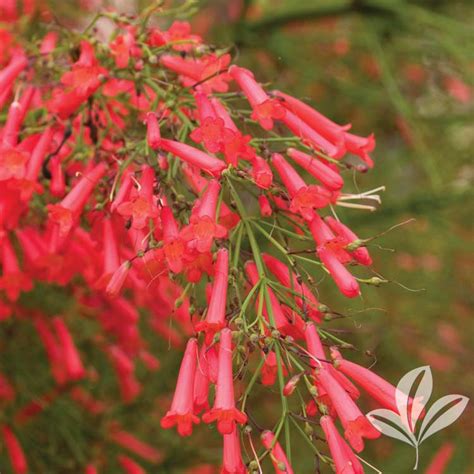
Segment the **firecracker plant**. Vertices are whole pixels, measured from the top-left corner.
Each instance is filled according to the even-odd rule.
[[[373,399],[374,405],[396,411],[395,387],[368,369],[351,362],[344,350],[351,346],[330,329],[333,319],[343,318],[318,290],[318,279],[331,279],[343,298],[359,298],[365,285],[380,285],[384,280],[356,267],[372,267],[368,244],[338,218],[339,206],[358,212],[374,209],[378,189],[355,194],[344,191],[344,180],[372,168],[375,139],[352,134],[351,124],[340,125],[300,99],[262,84],[252,72],[235,64],[231,51],[207,45],[185,22],[176,21],[166,30],[152,25],[152,9],[140,16],[131,17],[104,10],[81,32],[55,26],[34,42],[22,38],[21,16],[5,17],[0,64],[0,314],[3,326],[2,357],[8,357],[9,338],[27,326],[31,329],[24,352],[36,346],[49,363],[50,373],[37,374],[43,394],[25,386],[15,372],[15,360],[3,360],[0,376],[1,434],[10,465],[4,468],[16,474],[41,471],[22,444],[34,419],[66,396],[84,412],[106,421],[107,429],[90,444],[90,458],[72,465],[70,472],[116,472],[111,465],[131,474],[158,470],[164,454],[153,440],[142,441],[113,418],[141,396],[144,386],[136,367],[146,368],[152,378],[159,378],[159,353],[153,353],[149,339],[160,338],[181,360],[173,394],[161,398],[161,428],[188,438],[201,429],[217,430],[222,441],[221,473],[265,472],[293,473],[291,446],[302,441],[320,469],[340,473],[361,473],[368,468],[362,456],[365,442],[380,437],[357,403],[361,390]],[[113,371],[120,410],[94,392],[94,384]],[[262,385],[280,397],[264,427],[257,414],[266,397],[252,395]],[[102,18],[115,28],[110,40],[102,39],[95,27]],[[49,287],[54,289],[54,299],[63,297],[68,305],[42,304]],[[95,322],[85,334],[76,329],[80,318]],[[111,456],[110,443],[123,449]],[[104,355],[98,365],[92,354]]]

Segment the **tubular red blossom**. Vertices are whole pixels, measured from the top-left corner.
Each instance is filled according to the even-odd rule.
[[[260,210],[260,213],[262,217],[270,217],[272,214],[272,208],[268,199],[265,195],[264,196],[263,194],[258,197],[258,201]]]
[[[330,249],[325,246],[318,246],[317,253],[320,259],[332,277],[342,294],[349,298],[357,297],[360,293],[359,285],[357,281],[354,277],[344,266],[338,259],[335,253]]]
[[[262,367],[261,373],[261,377],[262,385],[266,386],[270,386],[274,384],[276,380],[278,373],[278,363],[276,355],[274,351],[270,351],[266,354],[262,352],[262,357],[264,357],[264,363]],[[283,366],[283,374],[286,375],[287,373],[286,367]]]
[[[366,164],[369,168],[373,168],[373,161],[369,155],[369,153],[373,151],[375,147],[375,139],[373,134],[366,138],[357,136],[350,133],[345,133],[344,135],[346,148],[349,152],[354,154],[360,157]]]
[[[8,65],[0,71],[0,91],[3,91],[7,89],[12,86],[13,82],[18,76],[26,67],[28,63],[27,59],[23,53],[13,55]]]
[[[124,172],[122,176],[121,183],[120,187],[111,205],[111,211],[114,212],[122,203],[126,201],[133,187],[133,173],[128,167]]]
[[[102,231],[103,261],[102,274],[99,280],[96,284],[96,288],[102,288],[109,283],[112,276],[120,265],[120,260],[117,241],[112,222],[112,219],[104,219],[102,226],[103,227]]]
[[[181,272],[184,266],[185,250],[185,244],[184,240],[180,238],[178,225],[175,219],[171,208],[165,205],[161,210],[161,219],[163,231],[163,251],[169,268],[172,272],[177,273]]]
[[[315,185],[307,186],[305,182],[288,162],[278,153],[272,154],[272,163],[277,170],[291,198],[290,211],[298,213],[306,220],[311,220],[314,214],[313,209],[325,207],[331,202],[331,193],[325,189]]]
[[[13,470],[14,474],[24,474],[28,472],[28,468],[27,461],[22,448],[18,440],[13,432],[9,426],[3,424],[2,431],[3,440],[7,449],[10,460]]]
[[[118,346],[115,345],[107,348],[108,353],[110,356],[118,378],[122,398],[125,403],[133,401],[139,393],[141,389],[140,385],[136,380],[134,376],[134,363],[126,353]]]
[[[205,320],[197,323],[195,327],[196,331],[204,331],[206,336],[206,343],[210,344],[215,334],[226,326],[225,316],[228,280],[228,262],[229,258],[227,249],[222,248],[217,253],[217,257],[215,267],[215,277],[208,309]]]
[[[256,155],[252,160],[252,177],[258,187],[265,190],[270,188],[272,184],[273,180],[273,174],[270,167],[266,161],[261,157]]]
[[[266,130],[271,130],[273,127],[273,119],[283,119],[285,116],[285,109],[278,101],[270,98],[260,85],[256,82],[252,73],[247,69],[232,65],[229,69],[229,73],[239,86],[247,98],[253,109],[251,118],[259,122],[262,127]]]
[[[168,429],[176,425],[180,436],[190,436],[192,433],[192,425],[200,422],[199,418],[193,414],[193,393],[195,376],[197,361],[197,341],[194,337],[188,341],[182,361],[179,373],[175,392],[172,403],[171,408],[161,420],[161,424],[162,428]]]
[[[138,230],[144,229],[149,223],[150,219],[155,219],[158,215],[158,210],[154,201],[153,191],[153,187],[155,179],[155,174],[154,169],[147,165],[142,165],[142,174],[139,185],[139,188],[135,197],[129,201],[122,202],[117,208],[117,212],[124,217],[129,217],[132,221],[132,228]]]
[[[22,292],[31,290],[33,286],[30,278],[26,274],[21,271],[15,252],[9,240],[6,236],[1,240],[2,264],[2,274],[0,277],[0,290],[4,291],[9,301],[16,301]]]
[[[221,474],[246,474],[247,470],[243,462],[241,452],[238,430],[236,428],[229,434],[223,435],[223,460]]]
[[[67,374],[69,379],[74,381],[83,378],[85,375],[85,371],[80,356],[69,331],[63,320],[59,317],[55,317],[53,320],[53,324],[60,344],[62,349],[63,359]]]
[[[159,146],[164,150],[175,155],[186,162],[202,170],[215,177],[220,177],[222,171],[226,168],[226,164],[220,160],[184,143],[177,142],[172,140],[162,139]]]
[[[360,386],[375,400],[383,407],[398,413],[398,409],[396,403],[396,388],[391,384],[370,370],[352,362],[343,359],[341,355],[337,349],[333,347],[331,350],[331,356],[335,361],[336,369],[349,377]],[[409,401],[410,407],[414,402],[410,396]]]
[[[111,275],[106,287],[106,293],[109,297],[114,298],[118,296],[126,280],[130,270],[131,266],[131,262],[127,260],[120,265]]]
[[[120,464],[126,473],[127,474],[146,474],[146,471],[137,463],[127,456],[123,455],[118,455],[117,458]]]
[[[20,179],[24,176],[27,160],[28,162],[28,156],[26,153],[10,147],[4,147],[3,144],[0,148],[0,182],[8,180],[12,178]]]
[[[370,422],[363,414],[348,394],[324,366],[318,370],[317,376],[318,380],[328,395],[345,430],[345,437],[356,452],[362,451],[364,447],[364,443],[363,438],[374,439],[378,438],[381,434]]]
[[[330,216],[325,218],[325,221],[329,226],[337,235],[346,240],[349,245],[359,240],[358,236],[353,232],[346,226],[332,217]],[[365,247],[360,247],[351,252],[351,253],[355,260],[361,264],[368,266],[372,264],[372,259],[368,251]]]
[[[203,344],[200,350],[199,354],[194,383],[194,394],[193,392],[194,401],[193,408],[196,415],[205,410],[209,410],[209,404],[208,397],[210,384],[208,356],[207,353],[209,346]]]
[[[217,426],[220,433],[224,435],[232,433],[236,428],[236,423],[243,424],[247,422],[247,416],[242,412],[235,408],[232,368],[232,331],[227,328],[223,328],[220,334],[219,359],[218,375],[216,389],[216,395],[213,408],[203,414],[202,418],[205,423],[211,423],[217,420]]]
[[[59,204],[51,204],[47,206],[51,221],[57,224],[59,228],[59,236],[64,237],[69,233],[75,221],[79,216],[96,185],[105,173],[107,168],[105,163],[100,163],[91,170],[83,175],[83,176],[72,189],[63,199]]]
[[[85,473],[83,474],[98,474],[98,472],[96,468],[93,464],[89,464],[86,466]]]
[[[304,374],[300,373],[295,375],[288,380],[284,387],[282,392],[285,397],[288,397],[292,395],[296,388],[302,375]]]
[[[336,474],[364,474],[364,469],[350,448],[338,432],[330,416],[323,416],[320,420],[320,424],[325,434],[336,469]]]
[[[454,451],[454,444],[451,442],[445,442],[435,454],[424,474],[442,474],[448,471],[446,469],[453,455]]]
[[[266,266],[270,271],[277,278],[280,283],[295,292],[301,296],[292,295],[296,303],[302,310],[306,314],[311,318],[318,322],[321,320],[321,314],[318,308],[319,306],[319,302],[311,291],[304,282],[299,282],[299,280],[295,273],[278,259],[268,254],[262,254],[262,257]]]
[[[50,188],[49,188],[52,195],[60,198],[64,196],[66,190],[66,186],[64,174],[61,161],[59,157],[56,156],[51,158],[49,165],[51,175]]]
[[[150,112],[146,115],[147,135],[147,142],[150,147],[154,150],[158,149],[160,145],[161,137],[160,130],[157,118],[155,113]]]
[[[23,107],[21,103],[17,101],[13,101],[10,106],[7,117],[7,120],[3,129],[2,138],[3,146],[9,147],[13,147],[17,145],[19,131],[24,115]]]
[[[290,464],[279,442],[275,440],[275,435],[271,431],[267,430],[261,434],[261,438],[262,442],[266,449],[270,450],[270,455],[276,474],[293,474],[293,469]]]
[[[289,148],[287,151],[288,155],[302,167],[329,189],[333,191],[339,191],[343,186],[344,182],[341,176],[326,164],[316,158],[313,157],[294,148]]]
[[[190,224],[182,229],[181,236],[187,243],[190,249],[201,253],[205,253],[210,251],[213,242],[215,238],[224,238],[227,234],[227,229],[221,225],[216,223],[216,213],[217,203],[221,187],[217,180],[211,180],[204,192],[200,200],[194,206],[190,220]]]
[[[333,122],[322,114],[303,102],[291,96],[279,91],[272,91],[276,96],[282,99],[284,106],[290,110],[308,125],[339,148],[338,157],[343,155],[345,151],[344,144],[344,131],[350,126],[341,126]]]
[[[320,135],[313,129],[297,116],[288,110],[281,119],[290,130],[297,136],[303,139],[304,142],[316,148],[321,150],[329,156],[331,157],[335,157],[339,156],[339,151],[337,147]]]

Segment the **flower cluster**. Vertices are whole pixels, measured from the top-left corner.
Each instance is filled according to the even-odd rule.
[[[298,425],[318,420],[328,446],[315,448],[322,462],[333,464],[337,473],[364,472],[356,453],[362,452],[365,440],[380,436],[356,403],[360,387],[379,405],[396,411],[394,387],[367,369],[343,359],[336,346],[340,343],[323,326],[333,313],[319,301],[314,280],[302,261],[313,263],[320,275],[328,275],[343,295],[351,299],[361,294],[360,281],[349,268],[373,264],[364,242],[337,217],[336,207],[372,208],[348,201],[375,199],[371,192],[356,195],[344,192],[344,170],[365,171],[373,166],[374,136],[361,137],[349,132],[350,125],[338,125],[309,105],[282,92],[266,90],[249,70],[233,64],[230,54],[209,47],[182,22],[175,22],[165,31],[139,19],[103,14],[116,22],[116,31],[109,43],[70,31],[67,42],[76,41],[73,51],[63,46],[62,31],[47,34],[32,50],[18,43],[0,58],[0,104],[4,118],[0,132],[0,320],[29,319],[49,362],[53,386],[40,401],[18,409],[10,420],[2,419],[2,434],[15,474],[27,472],[27,459],[14,433],[65,392],[87,412],[104,413],[105,403],[88,392],[82,383],[101,376],[77,341],[86,339],[103,353],[115,375],[123,404],[139,398],[143,388],[136,369],[141,363],[150,371],[159,370],[159,362],[142,332],[144,325],[178,351],[185,346],[172,400],[161,420],[161,428],[175,428],[180,436],[189,436],[200,422],[216,426],[223,444],[222,473],[236,474],[259,470],[264,457],[271,459],[276,472],[292,473],[291,453],[285,452],[278,439],[292,421],[313,445],[314,435]],[[261,455],[257,454],[252,433],[260,427],[250,414],[250,394],[260,379],[263,386],[279,385],[282,417],[260,433]],[[24,298],[39,285],[54,285],[71,293],[76,304],[75,313],[53,314],[24,306]],[[160,463],[164,454],[113,423],[107,433],[107,439],[151,463]],[[0,373],[0,400],[15,407],[16,385]],[[72,329],[80,316],[96,321],[95,334],[82,335]],[[126,472],[143,472],[133,459],[121,454],[116,460]],[[107,457],[99,452],[85,470],[90,474],[107,465]],[[244,459],[240,445],[247,440],[254,458]],[[302,243],[309,245],[310,258],[297,255]],[[298,393],[305,402],[299,405],[293,394]],[[329,356],[322,343],[332,346]]]

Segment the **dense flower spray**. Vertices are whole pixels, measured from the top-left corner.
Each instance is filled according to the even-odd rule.
[[[344,359],[339,350],[348,346],[327,330],[337,312],[330,308],[318,283],[323,277],[331,278],[345,297],[356,298],[372,280],[356,276],[373,263],[364,240],[340,220],[336,210],[355,197],[344,190],[346,170],[365,170],[373,166],[374,137],[359,137],[302,101],[280,91],[268,91],[250,70],[235,65],[229,52],[210,47],[183,22],[175,22],[166,30],[151,24],[152,10],[138,18],[107,11],[100,13],[115,30],[108,41],[95,34],[95,21],[82,34],[58,28],[30,47],[21,41],[0,55],[0,321],[21,332],[24,324],[31,323],[31,337],[48,365],[42,394],[33,395],[12,371],[0,374],[0,401],[6,405],[1,432],[14,473],[27,473],[29,451],[21,447],[30,437],[20,435],[35,417],[67,399],[75,408],[97,417],[99,427],[80,469],[89,474],[119,469],[131,473],[147,472],[140,462],[154,465],[149,472],[157,472],[166,455],[154,438],[148,443],[113,418],[140,403],[152,387],[163,385],[156,351],[170,350],[181,360],[169,409],[165,397],[157,397],[156,409],[164,429],[175,427],[180,436],[205,436],[206,429],[218,432],[224,450],[219,463],[223,473],[266,472],[272,462],[275,472],[292,474],[291,422],[319,454],[317,459],[334,465],[337,473],[364,472],[352,449],[362,452],[364,440],[378,437],[359,405],[357,385],[380,406],[395,410],[394,387],[368,369]],[[55,312],[34,301],[50,290],[66,297],[68,303]],[[320,423],[326,442],[315,444],[310,424]],[[259,410],[257,388],[261,385],[272,410]],[[12,28],[18,15],[16,1],[7,3]],[[103,391],[101,383],[113,378],[114,389]],[[281,417],[275,416],[274,403],[281,403]],[[104,356],[97,366],[90,353]],[[116,450],[130,451],[138,460]]]

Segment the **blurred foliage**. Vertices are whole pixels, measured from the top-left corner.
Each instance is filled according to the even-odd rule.
[[[404,373],[421,365],[431,365],[434,377],[434,398],[453,392],[473,396],[472,350],[474,339],[472,319],[472,259],[469,244],[471,232],[474,129],[473,117],[474,107],[474,4],[468,1],[444,0],[407,1],[403,0],[203,0],[193,20],[195,27],[219,46],[229,46],[241,65],[250,67],[258,78],[305,100],[338,123],[352,123],[356,134],[376,133],[375,169],[365,176],[354,178],[353,191],[386,186],[381,208],[376,212],[349,210],[337,212],[363,239],[379,234],[394,225],[416,219],[381,236],[370,244],[376,272],[391,282],[378,288],[365,287],[361,300],[347,304],[326,281],[320,281],[319,291],[335,310],[348,316],[327,325],[341,338],[354,344],[353,360],[376,369],[379,374],[396,384]],[[160,375],[140,377],[146,391],[135,403],[121,407],[124,427],[163,448],[167,457],[159,469],[143,464],[150,472],[175,473],[198,462],[218,462],[221,454],[217,436],[202,425],[193,438],[184,442],[174,434],[159,429],[159,420],[168,403],[155,395],[171,389],[179,362],[175,352],[149,334],[150,345],[163,344]],[[67,397],[61,397],[34,420],[21,442],[35,450],[35,456],[31,456],[31,473],[75,473],[95,455],[89,448],[107,427],[107,413],[97,417],[86,415]],[[20,391],[14,410],[51,386],[51,381],[34,377],[48,362],[34,339],[32,325],[26,320],[19,325],[1,324],[1,351],[7,355],[3,370],[20,386],[34,388],[34,394]],[[460,420],[421,446],[421,472],[443,441],[455,441],[455,453],[447,473],[472,473],[472,402]],[[363,457],[386,473],[411,472],[414,454],[409,446],[383,438],[368,445]],[[67,308],[72,324],[80,324],[74,318],[77,308],[54,288],[39,288],[25,306],[49,305],[49,313]],[[308,450],[293,432],[293,459],[296,473],[314,472]],[[52,20],[71,26],[77,19],[77,2],[50,1],[54,6]],[[115,400],[119,398],[112,373],[89,387],[94,395]],[[89,342],[85,332],[83,341],[77,341],[82,353],[99,365],[109,363]],[[255,419],[269,418],[273,404],[267,399]],[[10,472],[4,452],[0,455],[0,472]],[[22,344],[11,344],[13,330],[20,332]],[[135,2],[130,2],[114,2],[132,12]],[[139,8],[146,8],[150,2],[139,1]]]

